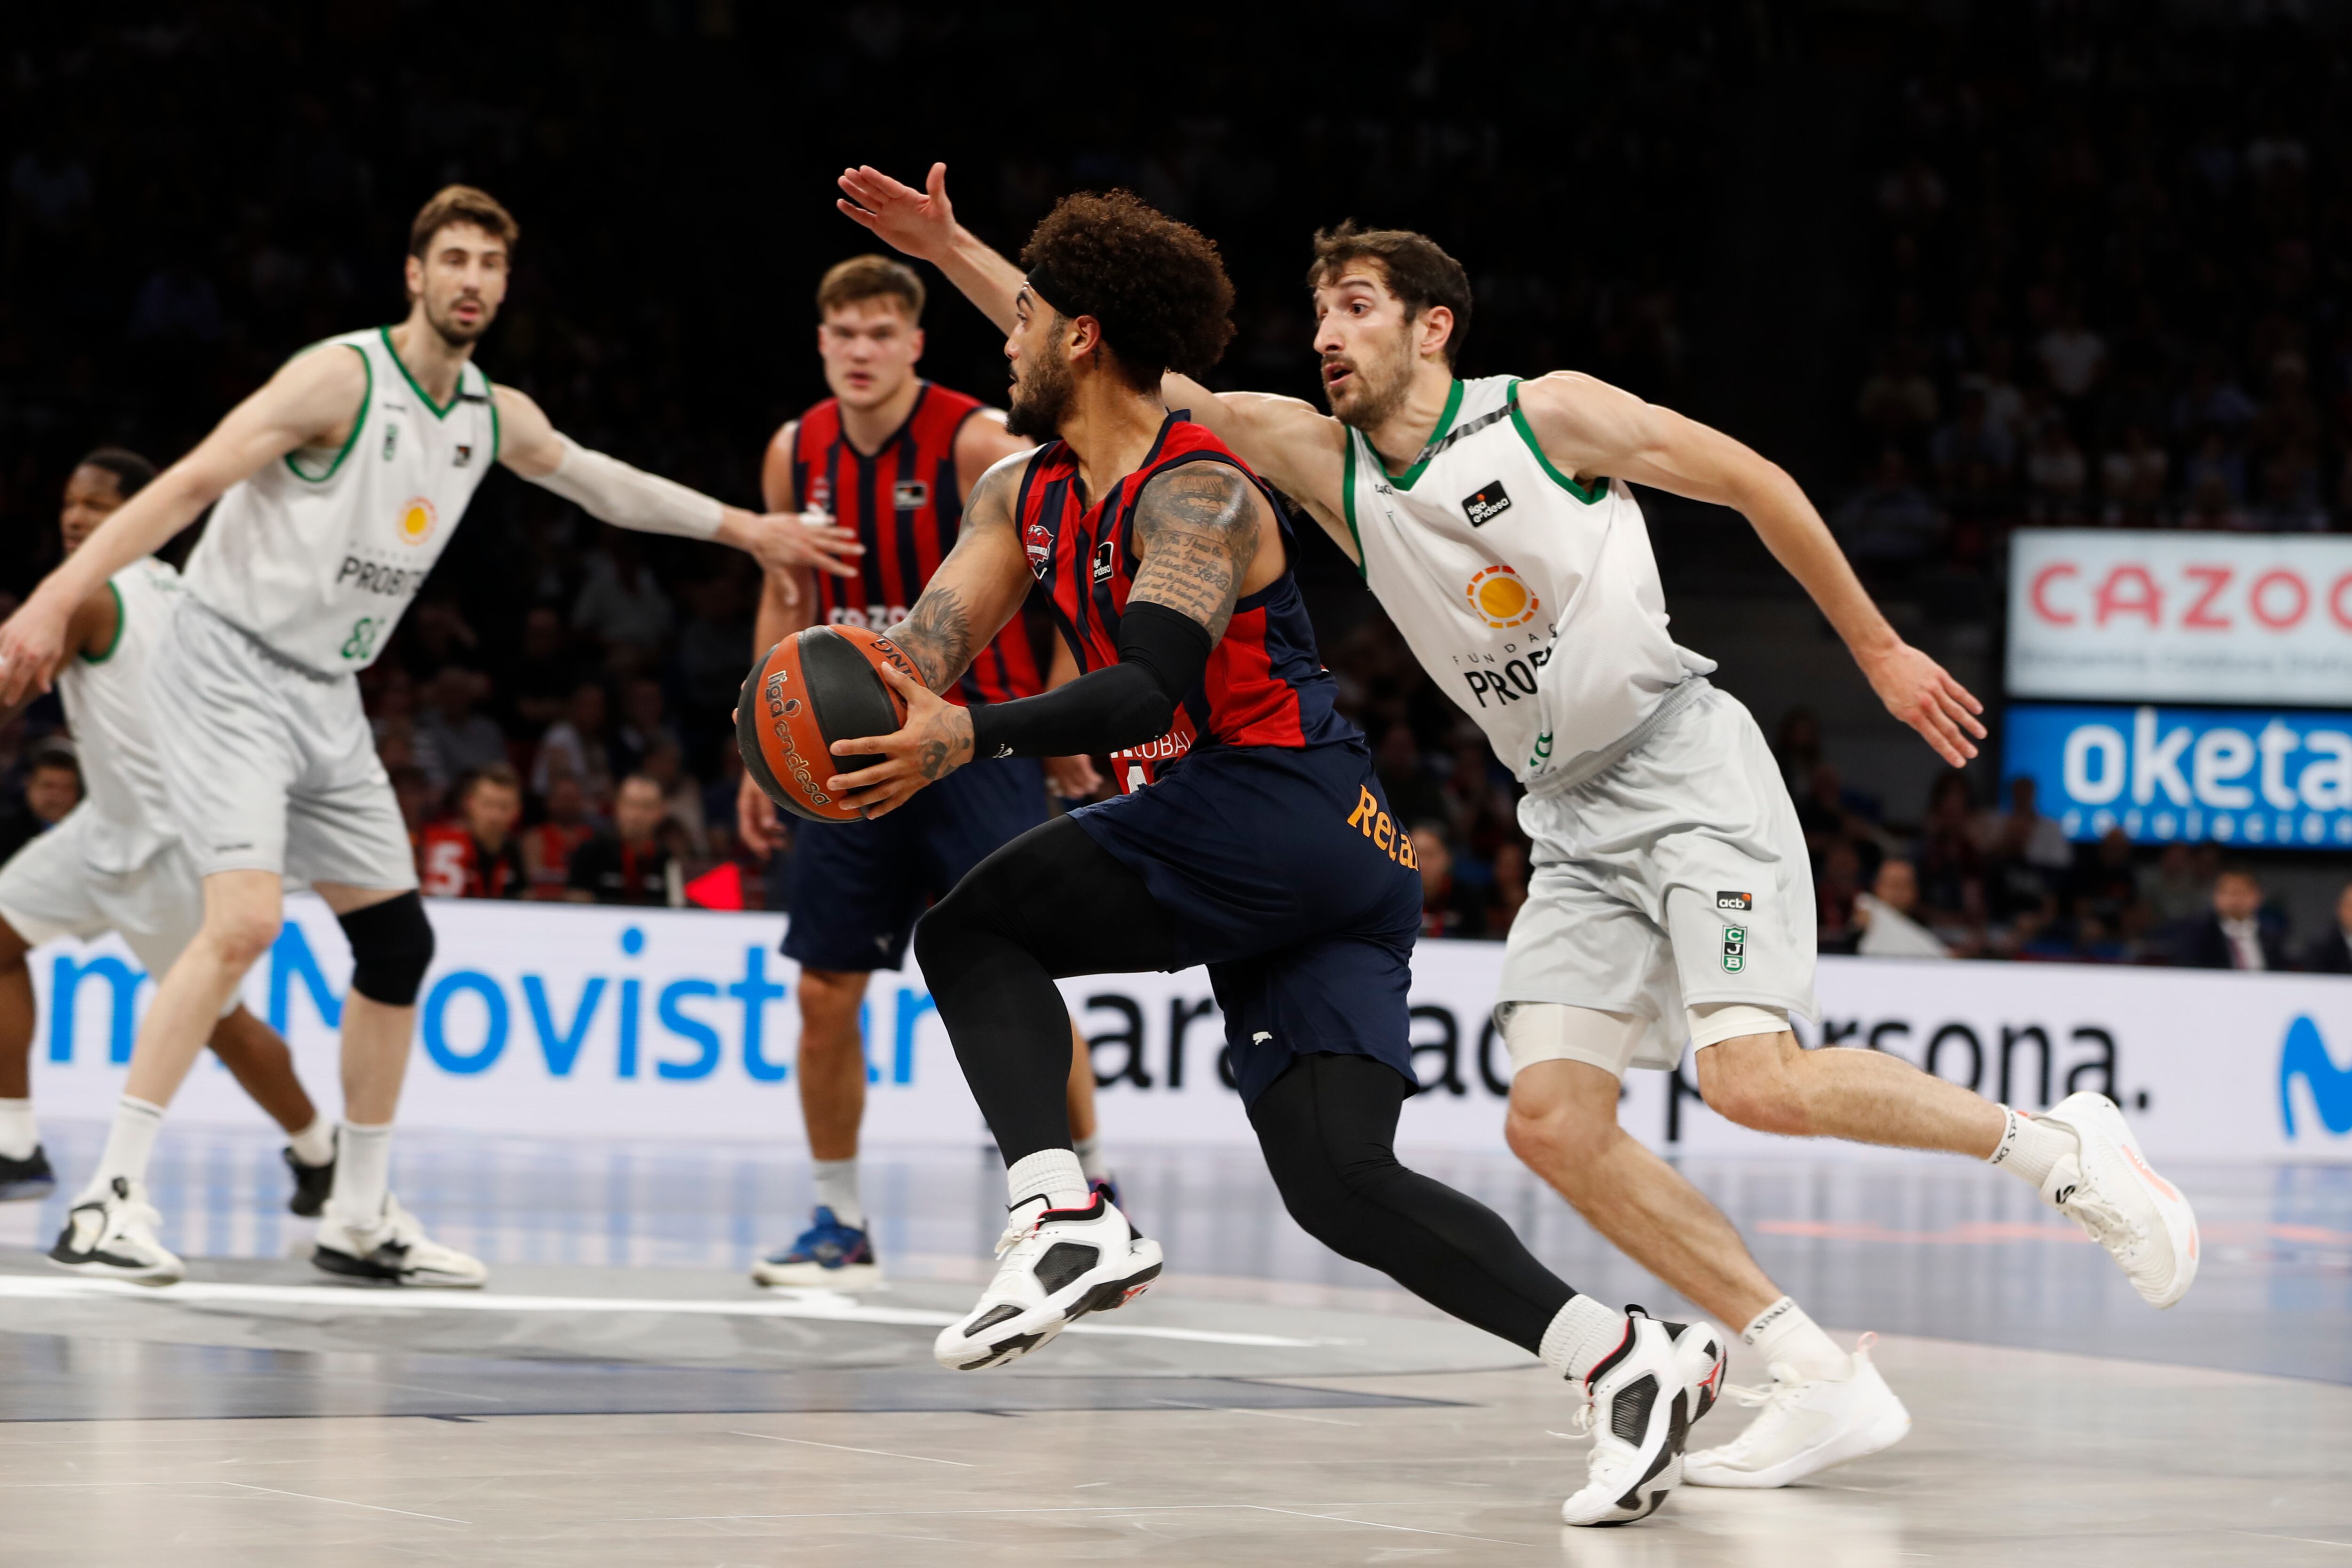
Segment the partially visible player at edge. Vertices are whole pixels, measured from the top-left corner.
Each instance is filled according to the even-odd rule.
[[[791,921],[781,950],[800,966],[798,1090],[814,1172],[815,1212],[803,1235],[754,1265],[753,1278],[765,1285],[862,1287],[880,1282],[879,1264],[858,1189],[857,1154],[866,1082],[860,1011],[872,969],[900,967],[918,916],[985,855],[1047,818],[1046,777],[1065,798],[1092,795],[1100,781],[1085,758],[1005,758],[971,768],[887,821],[835,824],[796,821],[789,871]],[[865,625],[879,632],[902,618],[954,543],[972,484],[996,462],[1031,444],[1008,432],[998,411],[918,376],[926,288],[911,268],[885,256],[862,256],[830,267],[817,287],[817,347],[833,395],[781,427],[761,465],[764,499],[772,513],[802,509],[854,531],[865,549],[856,576],[812,573],[813,582],[789,586],[770,576],[758,612],[754,653],[814,623]],[[1033,695],[1074,677],[1076,667],[1041,614],[1024,612],[979,653],[950,698],[996,702]],[[1091,1182],[1110,1176],[1097,1124],[1090,1054],[1075,1031],[1067,1100],[1076,1150]],[[743,839],[764,853],[781,842],[775,805],[747,774],[738,801]]]
[[[1650,1514],[1679,1481],[1687,1422],[1720,1376],[1720,1336],[1581,1296],[1538,1262],[1498,1215],[1397,1161],[1393,1133],[1414,1081],[1407,1012],[1421,888],[1407,840],[1389,812],[1362,735],[1338,713],[1291,565],[1293,538],[1275,495],[1205,428],[1170,413],[1160,393],[1164,371],[1206,371],[1231,337],[1232,287],[1210,242],[1125,193],[1065,198],[1030,236],[1004,348],[1013,377],[1011,429],[1056,439],[993,467],[974,489],[958,546],[891,638],[942,691],[1039,585],[1087,674],[1055,692],[1011,702],[958,707],[888,667],[909,708],[898,734],[835,742],[835,753],[884,758],[828,784],[878,817],[976,758],[1109,752],[1123,793],[1033,831],[982,862],[919,924],[916,947],[963,1070],[1007,1164],[1011,1217],[995,1277],[970,1314],[940,1332],[934,1355],[960,1370],[998,1365],[1054,1338],[1074,1317],[1118,1306],[1160,1273],[1160,1250],[1086,1181],[1068,1144],[1059,977],[1209,967],[1238,1089],[1285,1206],[1307,1231],[1454,1314],[1518,1345],[1569,1378],[1597,1432],[1586,1484],[1562,1508],[1571,1524],[1617,1523]]]
[[[1732,438],[1578,372],[1458,381],[1453,370],[1473,303],[1465,269],[1426,235],[1345,226],[1318,235],[1309,277],[1329,417],[1295,398],[1212,392],[1180,376],[1166,390],[1311,513],[1360,570],[1418,657],[1528,788],[1520,820],[1535,845],[1529,901],[1511,929],[1496,1014],[1511,1054],[1510,1144],[1600,1230],[1683,1295],[1742,1330],[1774,1375],[1758,1418],[1733,1444],[1691,1454],[1687,1479],[1699,1485],[1777,1486],[1894,1444],[1909,1418],[1865,1354],[1843,1353],[1759,1269],[1728,1220],[1681,1176],[1617,1126],[1620,1079],[1630,1065],[1673,1069],[1689,1040],[1704,1099],[1722,1115],[1759,1131],[1960,1153],[2012,1170],[2109,1249],[2147,1300],[2168,1307],[2188,1291],[2198,1264],[2195,1220],[2186,1199],[2147,1167],[2113,1102],[2084,1092],[2032,1117],[1872,1051],[1800,1049],[1788,1015],[1814,1015],[1815,914],[1807,853],[1783,780],[1746,708],[1705,680],[1714,663],[1673,643],[1635,483],[1738,509],[1837,629],[1885,706],[1958,767],[1985,735],[1977,698],[1895,632],[1872,601],[1816,511],[1787,473]],[[1000,325],[1010,321],[1022,274],[955,224],[939,164],[921,193],[868,169],[845,174],[845,209],[900,249],[931,260]]]
[[[204,881],[204,925],[162,980],[137,1037],[124,1097],[100,1165],[50,1257],[66,1269],[100,1271],[101,1258],[141,1258],[153,1278],[176,1276],[179,1262],[156,1241],[142,1184],[161,1115],[243,974],[279,932],[284,875],[308,883],[335,913],[352,946],[354,970],[341,1024],[344,1108],[333,1185],[310,1256],[320,1270],[391,1284],[478,1286],[487,1272],[477,1260],[430,1240],[388,1190],[390,1131],[411,1046],[416,993],[434,950],[407,834],[362,710],[355,677],[383,649],[494,460],[614,525],[732,544],[780,570],[838,563],[855,546],[835,531],[740,510],[574,444],[521,392],[490,383],[470,356],[506,294],[517,225],[503,207],[480,190],[451,185],[427,202],[412,225],[405,270],[411,311],[399,325],[347,333],[295,356],[195,448],[115,512],[0,627],[0,704],[46,686],[66,651],[74,612],[114,574],[214,507],[185,575],[186,593],[152,662],[147,698],[173,720],[158,727],[162,770],[181,839]]]
[[[202,886],[172,826],[143,680],[182,591],[177,571],[151,557],[121,569],[78,606],[68,625],[68,659],[56,678],[87,789],[86,798],[57,826],[24,845],[0,870],[0,1200],[42,1198],[55,1187],[54,1173],[39,1144],[30,1095],[29,1059],[36,1021],[27,950],[59,936],[87,939],[115,930],[151,975],[164,973],[203,923]],[[209,1045],[249,1095],[289,1134],[284,1155],[296,1184],[289,1206],[296,1215],[316,1217],[331,1186],[333,1127],[318,1113],[297,1077],[287,1043],[234,997],[209,1033]],[[100,523],[155,476],[147,459],[121,448],[101,448],[83,457],[67,479],[60,516],[62,549],[71,555]],[[142,1260],[120,1259],[130,1278],[142,1275]],[[0,710],[0,727],[16,716],[12,707]]]

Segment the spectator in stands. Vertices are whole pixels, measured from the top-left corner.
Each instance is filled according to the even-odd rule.
[[[1985,393],[1981,386],[1962,385],[1955,418],[1937,431],[1930,443],[1930,455],[1939,487],[1948,493],[1958,488],[1962,474],[1972,465],[1979,465],[1993,476],[2006,476],[2013,467],[2017,457],[2014,438],[2007,429],[1990,421]]]
[[[1489,934],[1497,938],[1506,936],[1528,895],[1529,863],[1528,844],[1516,836],[1498,844],[1494,856],[1494,904],[1489,916]]]
[[[1454,854],[1446,841],[1442,822],[1427,821],[1413,825],[1409,835],[1420,871],[1423,894],[1423,936],[1484,938],[1487,928],[1486,901],[1481,892],[1454,875]]]
[[[2168,454],[2152,441],[2145,425],[2135,422],[2125,428],[2120,443],[2105,454],[2101,462],[2101,486],[2105,506],[2102,520],[2109,526],[2151,528],[2159,524],[2158,511],[2166,493],[2169,464]]]
[[[2121,827],[2111,827],[2095,845],[2085,846],[2074,869],[2070,896],[2078,923],[2084,928],[2080,940],[2087,955],[2117,959],[2130,956],[2137,941],[2151,925],[2151,915],[2140,898],[2131,841]],[[2103,940],[2111,945],[2110,950],[2094,955],[2088,953]]]
[[[429,896],[505,899],[520,899],[530,880],[514,831],[522,810],[521,780],[509,765],[498,760],[478,769],[464,783],[457,819],[429,824],[423,832],[420,850],[422,892]]]
[[[682,866],[663,839],[667,807],[659,783],[642,774],[631,774],[623,780],[615,795],[613,829],[595,836],[572,852],[568,878],[569,896],[572,902],[677,907],[684,907]]]
[[[2181,961],[2191,967],[2248,970],[2282,970],[2291,967],[2283,933],[2275,923],[2265,919],[2262,889],[2252,872],[2242,867],[2225,868],[2214,883],[2210,914],[2191,927]]]
[[[2063,420],[2053,417],[2042,421],[2033,434],[2025,463],[2029,496],[2026,511],[2027,519],[2037,524],[2061,525],[2081,521],[2088,473],[2087,463]]]
[[[1948,772],[1937,776],[1921,827],[1918,854],[1914,865],[1922,903],[1936,923],[1981,925],[1984,898],[1984,855],[1978,839],[1971,791],[1966,775]]]
[[[574,852],[595,834],[585,791],[576,775],[564,771],[554,774],[544,794],[544,820],[524,830],[520,841],[531,899],[562,900],[569,896],[570,862]]]
[[[506,736],[495,720],[477,711],[477,705],[490,688],[488,677],[454,663],[442,668],[425,688],[426,706],[416,724],[417,759],[437,788],[446,789],[457,780],[508,761]]]
[[[568,773],[585,792],[592,809],[611,799],[614,768],[607,731],[607,703],[604,686],[597,681],[582,681],[574,686],[562,720],[551,727],[541,739],[532,770],[531,789],[543,798],[550,794],[553,777]]]
[[[578,682],[579,669],[567,646],[567,633],[556,608],[543,604],[531,608],[525,619],[520,658],[502,682],[516,735],[535,739],[563,716],[566,702]]]
[[[1856,935],[1854,909],[1861,894],[1862,868],[1860,857],[1853,844],[1842,838],[1832,841],[1823,851],[1815,889],[1820,926],[1819,943],[1822,951],[1845,953],[1853,951]]]
[[[1792,799],[1801,798],[1811,788],[1813,771],[1823,762],[1822,725],[1818,714],[1811,707],[1800,706],[1787,710],[1779,726],[1772,749]]]
[[[437,814],[441,795],[421,768],[412,763],[399,766],[387,766],[387,771],[406,830],[413,853],[420,848],[425,825]]]
[[[665,698],[660,682],[646,675],[626,680],[622,688],[621,720],[613,739],[614,768],[623,774],[643,770],[647,758],[661,746],[679,747],[682,743],[676,728],[667,717]]]
[[[606,528],[599,548],[592,555],[571,617],[572,628],[601,645],[610,668],[643,668],[651,662],[651,653],[664,642],[672,623],[672,605],[645,558],[635,533]]]
[[[1920,922],[1920,889],[1915,867],[1906,860],[1890,857],[1883,862],[1871,890],[1856,895],[1854,919],[1863,931],[1855,951],[1864,956],[1946,958],[1953,956],[1948,947]]]
[[[2200,873],[2189,845],[2176,842],[2166,846],[2154,864],[2142,867],[2139,873],[2139,895],[2158,927],[2181,926],[2199,918],[2210,904],[2212,876]]]
[[[2104,340],[2085,323],[2079,299],[2070,296],[2061,309],[2060,319],[2033,346],[2051,387],[2071,404],[2086,400],[2100,381],[2105,363],[2107,350]]]
[[[1911,481],[1909,465],[1899,447],[1890,444],[1883,448],[1871,483],[1850,497],[1837,511],[1834,526],[1849,554],[1858,560],[1883,566],[1912,563],[1929,554],[1941,540],[1945,517],[1927,494]]]
[[[2340,974],[2352,972],[2352,883],[2347,883],[2340,893],[2332,924],[2305,954],[2304,967],[2314,972]]]
[[[81,800],[82,781],[77,758],[69,747],[53,740],[37,748],[26,762],[21,798],[14,809],[0,818],[0,862],[4,862],[26,841],[61,821]]]
[[[1446,820],[1449,804],[1443,789],[1425,767],[1419,746],[1409,726],[1402,722],[1391,725],[1381,737],[1374,760],[1391,813],[1400,823]]]
[[[697,780],[684,770],[682,747],[673,739],[662,738],[654,745],[636,771],[654,780],[663,792],[667,822],[677,830],[684,857],[695,861],[707,860],[710,852],[701,789]]]

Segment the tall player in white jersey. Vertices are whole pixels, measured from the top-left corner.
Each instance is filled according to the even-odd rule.
[[[177,572],[152,557],[121,569],[78,608],[68,627],[68,653],[57,677],[87,797],[53,829],[28,841],[0,868],[0,1200],[44,1197],[54,1187],[54,1175],[38,1143],[29,1092],[29,1057],[36,1020],[26,950],[53,938],[117,932],[151,975],[163,974],[202,924],[202,887],[172,828],[143,679],[183,590]],[[233,997],[210,1033],[210,1046],[251,1096],[290,1136],[285,1156],[295,1180],[292,1212],[315,1218],[331,1181],[332,1132],[302,1090],[285,1041]],[[121,448],[101,448],[82,458],[67,480],[59,533],[68,554],[155,475],[146,459]],[[146,1258],[110,1255],[94,1260],[93,1269],[124,1278],[152,1279]]]
[[[572,444],[520,391],[489,383],[470,355],[505,296],[517,226],[502,206],[481,191],[453,185],[428,201],[412,226],[405,277],[412,308],[400,325],[346,334],[299,354],[97,531],[0,628],[0,704],[47,682],[62,653],[70,613],[111,575],[214,507],[185,577],[187,591],[152,668],[149,697],[171,720],[158,727],[164,781],[183,841],[204,880],[204,925],[163,978],[134,1045],[125,1107],[53,1259],[68,1268],[141,1251],[171,1271],[138,1195],[157,1122],[224,1003],[281,925],[281,875],[308,883],[335,913],[352,946],[354,971],[341,1021],[344,1108],[334,1180],[311,1258],[323,1270],[394,1285],[478,1286],[486,1273],[479,1261],[429,1239],[388,1190],[389,1137],[413,1034],[415,996],[434,952],[404,826],[362,710],[354,675],[377,657],[494,461],[616,526],[719,541],[749,550],[770,570],[840,570],[841,533],[735,508]]]
[[[1800,1049],[1788,1015],[1813,1012],[1815,915],[1808,855],[1781,777],[1750,715],[1705,679],[1715,664],[1673,642],[1635,483],[1738,509],[1837,629],[1884,703],[1955,767],[1975,755],[1980,705],[1944,670],[1898,636],[1869,598],[1816,511],[1787,473],[1734,439],[1581,374],[1457,381],[1452,368],[1472,307],[1464,268],[1425,235],[1346,226],[1318,235],[1309,279],[1332,418],[1293,398],[1223,393],[1171,377],[1165,401],[1208,426],[1268,481],[1307,507],[1360,570],[1419,659],[1528,788],[1520,821],[1535,844],[1529,900],[1512,926],[1497,1010],[1514,1070],[1507,1134],[1513,1147],[1599,1230],[1693,1302],[1737,1325],[1773,1372],[1762,1415],[1734,1444],[1689,1455],[1685,1479],[1699,1484],[1770,1488],[1892,1445],[1908,1430],[1908,1416],[1864,1354],[1844,1354],[1759,1269],[1728,1220],[1678,1174],[1617,1126],[1620,1080],[1629,1066],[1675,1067],[1688,1040],[1707,1104],[1758,1130],[1961,1153],[2017,1171],[2112,1252],[2147,1301],[2169,1306],[2194,1279],[2198,1240],[2189,1205],[2147,1167],[2113,1103],[2085,1092],[2029,1117],[1873,1051]],[[920,193],[867,168],[844,174],[842,210],[901,249],[929,259],[1000,324],[1011,320],[1021,273],[954,223],[940,165]]]

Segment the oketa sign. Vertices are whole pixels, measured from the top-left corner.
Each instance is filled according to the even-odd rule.
[[[773,950],[782,922],[768,915],[428,900],[440,953],[426,980],[400,1120],[408,1126],[507,1136],[802,1143],[796,1078],[798,970]],[[2352,977],[2066,966],[1825,957],[1817,978],[1823,1017],[1800,1026],[1805,1042],[1874,1050],[2029,1111],[2082,1089],[2116,1097],[2152,1158],[2352,1160]],[[1074,978],[1063,993],[1092,1047],[1103,1124],[1114,1143],[1251,1147],[1255,1141],[1223,1058],[1223,1026],[1204,971]],[[1411,1038],[1423,1090],[1403,1109],[1401,1145],[1502,1154],[1508,1058],[1489,1018],[1503,957],[1501,944],[1426,941],[1414,953]],[[107,1118],[121,1091],[137,1019],[154,988],[118,941],[47,944],[30,960],[42,1017],[34,1056],[34,1095],[44,1117]],[[913,968],[875,975],[866,1003],[868,1143],[979,1148],[986,1136],[927,988]],[[286,929],[245,982],[245,1003],[287,1035],[310,1090],[331,1113],[337,1083],[335,1035],[351,967],[342,936],[325,906],[308,895],[289,898]],[[1878,1158],[1863,1145],[1778,1139],[1733,1126],[1704,1106],[1687,1058],[1677,1073],[1632,1072],[1620,1114],[1628,1131],[1656,1150],[1723,1157]],[[174,1105],[175,1119],[257,1126],[260,1115],[209,1056],[192,1073]]]
[[[2070,840],[2096,840],[2118,825],[2136,842],[2214,841],[2241,847],[2352,847],[2352,713],[2073,705],[2011,704],[2006,715],[2003,741],[2003,774],[2034,779],[2042,810],[2060,821]]]
[[[2044,699],[2206,702],[2352,708],[2352,537],[2025,528],[2012,535],[2005,688],[2011,696]]]

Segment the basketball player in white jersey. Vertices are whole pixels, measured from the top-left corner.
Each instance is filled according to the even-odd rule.
[[[1773,1374],[1758,1420],[1733,1444],[1689,1455],[1684,1475],[1695,1484],[1771,1488],[1893,1445],[1910,1418],[1863,1352],[1843,1353],[1758,1268],[1727,1219],[1677,1173],[1617,1127],[1620,1079],[1630,1065],[1673,1069],[1690,1041],[1706,1102],[1731,1120],[1760,1131],[1963,1153],[2017,1172],[2112,1253],[2147,1300],[2167,1307],[2187,1291],[2197,1269],[2196,1225],[2186,1199],[2148,1168],[2112,1102],[2084,1092],[2031,1118],[1873,1051],[1800,1049],[1788,1015],[1814,1013],[1815,910],[1806,849],[1780,771],[1748,711],[1705,679],[1714,663],[1673,643],[1645,525],[1629,482],[1738,508],[1823,611],[1888,708],[1956,767],[1976,754],[1980,704],[1944,670],[1897,635],[1871,601],[1816,511],[1784,471],[1727,436],[1576,372],[1460,382],[1452,368],[1472,304],[1463,267],[1425,235],[1343,226],[1318,236],[1310,276],[1330,418],[1297,399],[1212,392],[1174,377],[1165,393],[1315,517],[1360,570],[1424,667],[1473,719],[1528,791],[1519,816],[1535,846],[1529,900],[1511,928],[1497,1011],[1515,1072],[1507,1132],[1513,1148],[1621,1249],[1699,1306],[1743,1330]],[[1021,273],[954,223],[940,164],[920,193],[868,168],[844,173],[842,210],[904,251],[930,259],[1000,326],[1011,322]]]
[[[36,1019],[27,950],[59,936],[89,939],[115,930],[151,975],[163,974],[202,923],[202,886],[172,827],[143,682],[182,591],[177,572],[162,560],[148,557],[120,570],[78,608],[68,627],[68,657],[56,675],[87,793],[72,812],[0,866],[0,1199],[43,1198],[54,1186],[54,1175],[38,1143],[29,1092],[28,1066]],[[290,1135],[285,1156],[295,1179],[292,1212],[316,1218],[329,1193],[333,1155],[332,1127],[319,1115],[299,1081],[286,1042],[233,997],[210,1034],[211,1047],[247,1091]],[[153,466],[133,452],[103,447],[84,457],[68,476],[59,519],[64,551],[73,553],[101,521],[153,477]],[[91,1271],[144,1280],[151,1261],[136,1255],[96,1258]]]
[[[151,671],[164,779],[183,842],[205,883],[204,925],[164,977],[139,1032],[123,1103],[98,1171],[52,1257],[66,1268],[136,1249],[170,1270],[138,1195],[158,1121],[228,996],[280,929],[283,875],[308,883],[335,913],[352,945],[354,971],[341,1020],[344,1109],[334,1178],[311,1258],[320,1269],[395,1285],[478,1286],[486,1276],[479,1261],[430,1240],[388,1190],[389,1136],[411,1044],[416,994],[434,951],[406,832],[363,713],[354,676],[375,658],[448,540],[481,476],[497,461],[613,525],[730,543],[775,571],[841,569],[839,532],[740,510],[576,445],[520,391],[492,385],[470,357],[505,296],[517,225],[486,193],[453,185],[428,201],[412,226],[406,276],[411,311],[400,325],[345,334],[298,355],[185,456],[107,519],[0,630],[0,703],[47,684],[63,652],[71,612],[111,576],[214,507],[186,573],[186,594]]]

